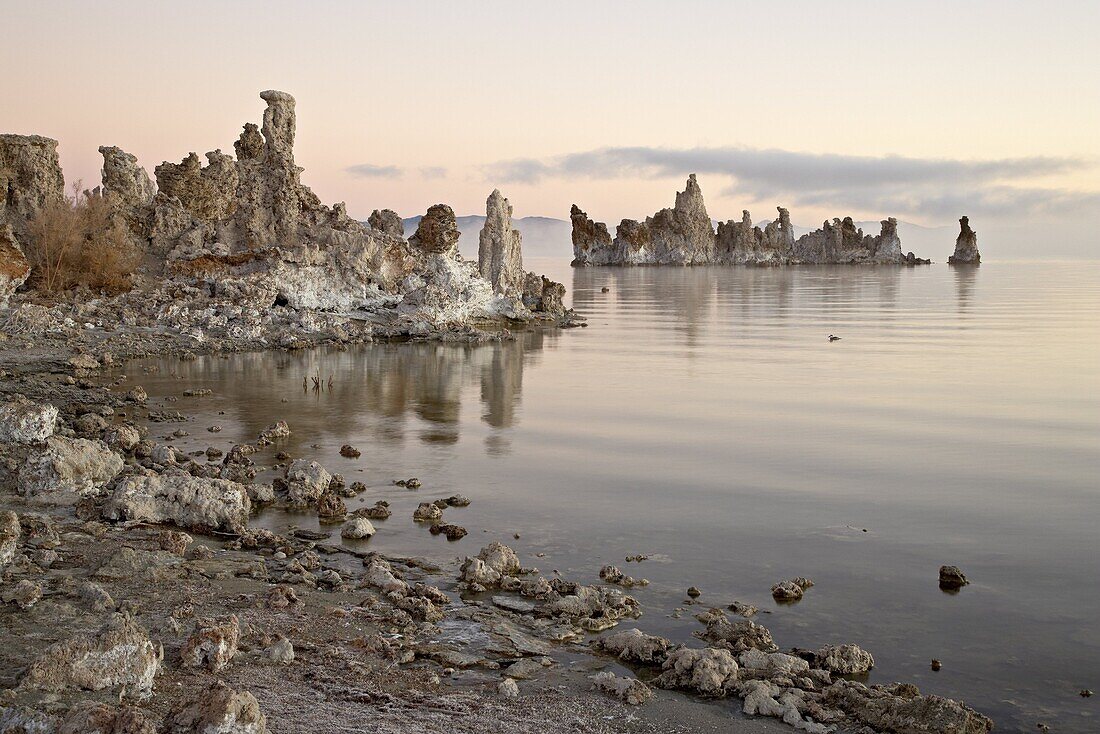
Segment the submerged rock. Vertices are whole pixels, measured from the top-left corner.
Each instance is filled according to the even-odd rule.
[[[103,508],[103,517],[112,520],[138,520],[155,523],[171,523],[183,528],[198,531],[218,530],[239,533],[246,529],[251,505],[247,488],[242,484],[228,480],[164,474],[157,476],[131,476],[121,480]]]
[[[909,684],[898,684],[868,687],[856,682],[839,680],[824,690],[821,703],[841,710],[854,721],[881,731],[899,732],[905,734],[985,734],[993,729],[993,721],[959,702],[937,696],[922,696],[916,686]]]
[[[980,264],[981,259],[977,244],[977,234],[969,227],[969,218],[963,215],[960,219],[960,233],[957,238],[954,252],[948,259],[948,263],[953,265],[960,264]]]

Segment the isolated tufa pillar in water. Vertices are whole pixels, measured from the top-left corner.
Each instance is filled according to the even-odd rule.
[[[960,264],[980,264],[981,259],[977,244],[977,234],[969,227],[969,218],[963,215],[960,219],[960,233],[957,239],[953,255],[949,257],[948,263],[953,265]]]

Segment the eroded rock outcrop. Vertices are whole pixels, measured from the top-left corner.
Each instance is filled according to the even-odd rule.
[[[570,216],[572,224],[572,239],[574,258],[572,265],[603,265],[612,264],[609,260],[612,253],[612,239],[605,223],[593,221],[574,203],[571,208]]]
[[[0,223],[0,308],[4,308],[15,291],[27,281],[31,271],[30,264],[23,250],[17,241],[11,225]]]
[[[968,216],[964,216],[959,219],[960,227],[960,233],[957,239],[954,252],[948,259],[948,263],[954,265],[975,265],[980,264],[981,258],[977,244],[977,233],[970,228]]]
[[[17,237],[23,235],[21,226],[37,212],[51,205],[61,203],[64,199],[64,179],[57,152],[58,141],[37,135],[0,134],[0,220],[0,224],[9,223],[15,228]]]
[[[371,228],[393,237],[400,238],[404,236],[404,223],[399,214],[389,209],[375,209],[368,219],[368,223]]]
[[[99,151],[103,157],[101,193],[118,215],[122,217],[133,233],[144,234],[148,228],[148,219],[152,212],[152,205],[157,192],[155,186],[145,169],[139,165],[136,157],[115,146],[100,146]]]
[[[413,236],[409,238],[409,244],[423,252],[433,254],[452,255],[456,250],[458,241],[460,236],[455,215],[451,207],[445,204],[436,204],[431,206],[420,220],[416,231]]]
[[[573,226],[574,265],[728,264],[733,265],[845,264],[916,264],[928,262],[902,252],[896,218],[882,220],[880,235],[865,235],[849,217],[825,222],[821,228],[796,239],[787,208],[778,207],[778,217],[762,228],[753,225],[749,211],[743,211],[741,219],[719,223],[716,233],[713,229],[696,178],[692,173],[683,192],[677,194],[675,207],[661,211],[641,222],[624,218],[618,227],[613,241],[608,237],[606,226],[593,221],[574,204],[570,211]]]
[[[512,219],[513,207],[499,190],[494,189],[488,198],[486,204],[486,220],[480,233],[479,248],[479,268],[481,275],[491,283],[495,293],[514,294],[523,290],[525,278],[522,261],[520,232],[512,227]]]

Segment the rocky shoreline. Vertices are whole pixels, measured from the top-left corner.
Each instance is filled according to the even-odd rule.
[[[192,457],[173,447],[171,426],[181,418],[117,375],[120,357],[56,344],[33,347],[17,336],[0,347],[2,370],[0,501],[1,627],[24,645],[3,650],[0,731],[200,732],[337,731],[350,721],[381,731],[540,731],[597,731],[760,730],[781,726],[689,702],[730,700],[747,715],[775,718],[804,731],[987,732],[991,721],[955,701],[920,694],[912,685],[868,686],[854,680],[873,666],[873,656],[852,644],[783,652],[766,628],[751,620],[752,608],[711,609],[697,604],[698,645],[681,646],[630,627],[645,611],[628,590],[643,581],[606,567],[598,579],[569,580],[526,567],[502,539],[479,549],[460,539],[464,560],[448,565],[366,551],[340,538],[366,538],[391,512],[384,502],[350,512],[345,502],[363,487],[331,474],[312,457],[290,457],[279,446],[294,426],[278,422],[250,442]],[[273,504],[318,514],[323,530],[273,532],[252,526],[251,518]],[[464,497],[428,498],[416,509],[415,518],[458,538]],[[772,594],[802,593],[813,582],[797,578],[777,584]],[[170,354],[176,344],[153,342],[147,350]],[[256,479],[263,469],[278,472],[270,484]]]

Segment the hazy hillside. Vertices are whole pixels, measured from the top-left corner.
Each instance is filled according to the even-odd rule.
[[[572,258],[571,225],[569,221],[547,217],[530,216],[514,220],[514,225],[523,235],[523,253],[529,257]],[[926,227],[906,222],[899,222],[898,228],[904,250],[935,261],[944,261],[953,250],[956,228],[951,226]],[[469,258],[477,258],[479,234],[484,222],[484,216],[472,215],[456,218],[461,233],[459,248],[463,255]],[[862,221],[855,224],[868,234],[878,234],[881,228],[879,221]],[[420,216],[404,219],[406,236],[411,236],[420,220]],[[812,228],[795,224],[794,227],[796,238],[810,232]],[[768,219],[758,223],[762,228],[768,224]]]

